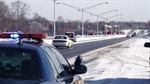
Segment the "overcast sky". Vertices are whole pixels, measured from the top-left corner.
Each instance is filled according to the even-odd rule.
[[[92,8],[88,10],[86,11],[88,11],[95,14],[99,14],[112,10],[117,9],[118,11],[111,12],[104,15],[102,17],[106,18],[117,15],[118,14],[123,14],[123,16],[117,16],[113,18],[109,19],[112,20],[120,21],[123,19],[119,19],[117,18],[122,18],[126,20],[124,21],[141,21],[148,22],[146,21],[150,20],[150,0],[57,0],[56,3],[59,2],[60,2],[77,7],[82,8],[83,8],[94,5],[100,3],[104,2],[108,2],[108,4],[103,4]],[[40,15],[47,18],[48,19],[53,21],[54,14],[54,5],[53,0],[21,0],[21,1],[25,2],[31,6],[32,13],[31,13],[30,17],[31,17],[33,12],[37,12]],[[73,20],[81,20],[82,18],[81,13],[82,12],[77,10],[62,4],[56,4],[56,20],[58,16],[62,16],[66,21],[66,19]],[[97,20],[96,16],[90,16],[90,14],[84,13],[84,20],[90,19],[88,20],[92,21],[96,21]],[[3,0],[8,4],[10,4],[10,2],[15,1],[17,0]],[[101,20],[103,19],[98,19]],[[117,19],[119,20],[116,20]]]

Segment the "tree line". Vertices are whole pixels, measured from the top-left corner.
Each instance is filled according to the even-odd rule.
[[[13,2],[9,5],[7,5],[4,1],[0,1],[0,32],[5,32],[10,31],[8,32],[15,31],[21,31],[25,33],[47,33],[47,34],[52,36],[53,34],[54,29],[53,26],[53,21],[51,21],[46,18],[42,16],[37,13],[33,13],[33,17],[31,18],[29,18],[29,16],[31,12],[31,6],[26,3],[19,0]],[[110,22],[100,21],[98,23],[98,32],[103,34],[106,33],[106,24],[108,27],[107,30],[110,31],[111,29],[109,26],[112,26],[112,29],[113,32],[119,32],[123,30],[129,29],[133,29],[133,30],[137,28],[149,28],[150,30],[150,20],[147,22],[136,22],[132,21],[128,22],[122,21],[108,21]],[[75,34],[81,35],[82,29],[81,25],[82,23],[81,21],[75,20],[76,21],[69,20],[65,20],[62,16],[58,16],[56,22],[56,34],[63,34],[68,31],[73,32],[75,32]],[[84,20],[84,34],[89,35],[87,34],[92,33],[96,34],[97,32],[97,22],[91,22],[90,20],[86,20],[85,22]]]

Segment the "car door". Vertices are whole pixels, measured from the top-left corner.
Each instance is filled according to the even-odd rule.
[[[70,84],[68,83],[73,84],[84,84],[84,83],[79,76],[75,75],[73,75],[71,67],[69,63],[62,55],[58,50],[52,47],[48,47],[50,48],[46,48],[45,51],[48,53],[50,61],[52,65],[55,77],[55,78],[58,82],[59,84],[64,83]]]

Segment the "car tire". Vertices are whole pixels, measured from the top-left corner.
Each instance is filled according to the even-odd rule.
[[[72,47],[72,43],[70,43],[70,49]]]
[[[70,48],[68,45],[67,48]]]

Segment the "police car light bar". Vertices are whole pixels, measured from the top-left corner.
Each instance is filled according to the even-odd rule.
[[[20,34],[16,33],[13,33],[9,34],[0,34],[0,38],[32,38],[37,39],[46,38],[47,36],[47,34]]]

